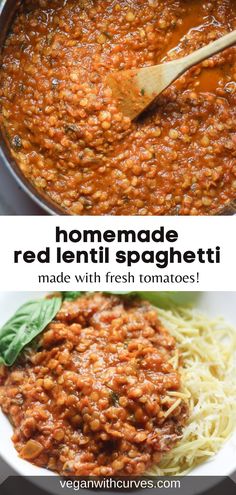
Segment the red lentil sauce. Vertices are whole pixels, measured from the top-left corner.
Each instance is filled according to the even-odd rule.
[[[45,194],[69,213],[93,215],[205,215],[215,214],[236,195],[236,49],[232,47],[190,71],[167,90],[159,99],[154,109],[137,122],[132,122],[118,110],[110,89],[105,84],[105,77],[109,72],[154,64],[183,56],[236,28],[236,1],[165,0],[105,0],[101,2],[93,0],[38,0],[24,2],[17,15],[3,50],[1,74],[1,124],[5,129],[14,156],[22,171],[38,190]]]
[[[181,436],[188,414],[188,406],[183,400],[170,412],[171,407],[177,398],[168,392],[179,392],[181,386],[179,373],[170,362],[175,352],[175,340],[160,324],[156,311],[147,302],[122,299],[116,296],[107,296],[100,294],[89,294],[73,302],[65,302],[56,317],[30,349],[28,348],[12,368],[1,368],[0,381],[0,405],[12,422],[14,429],[13,441],[20,456],[39,466],[45,467],[64,475],[141,475],[154,463],[158,463],[164,453],[170,450]]]

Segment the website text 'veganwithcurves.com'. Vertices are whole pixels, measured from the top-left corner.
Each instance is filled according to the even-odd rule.
[[[69,488],[75,491],[79,491],[81,489],[146,489],[181,489],[181,482],[177,479],[173,480],[161,479],[157,478],[149,479],[122,479],[102,478],[104,479],[96,478],[91,479],[60,480],[60,484],[61,488],[67,489]]]

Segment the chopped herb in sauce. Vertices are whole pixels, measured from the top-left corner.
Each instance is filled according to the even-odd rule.
[[[21,136],[15,135],[12,140],[12,147],[17,151],[19,151],[22,147],[22,141],[20,137]]]
[[[116,392],[112,391],[110,395],[111,401],[114,406],[118,405],[119,403],[119,396]]]
[[[52,88],[52,89],[56,89],[58,87],[59,81],[59,80],[55,78],[53,79],[52,80],[52,84],[51,82]]]

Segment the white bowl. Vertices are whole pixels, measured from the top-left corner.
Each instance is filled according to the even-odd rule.
[[[19,474],[23,476],[55,476],[55,474],[45,469],[37,467],[19,457],[15,449],[11,440],[12,428],[8,420],[4,414],[0,411],[0,429],[1,435],[0,450],[0,454],[4,461],[14,469]],[[194,469],[190,474],[198,476],[229,476],[236,471],[236,430],[234,434],[215,457]],[[201,293],[197,302],[196,306],[210,316],[222,316],[229,322],[236,326],[236,313],[235,309],[236,303],[236,292],[211,292],[209,293]],[[2,325],[13,313],[18,307],[26,301],[34,298],[43,297],[44,293],[32,292],[33,293],[26,292],[22,293],[0,293],[0,325]],[[201,484],[201,491],[204,491],[214,484],[214,478]],[[199,493],[194,486],[192,493]],[[39,477],[36,484],[40,485],[40,479]]]

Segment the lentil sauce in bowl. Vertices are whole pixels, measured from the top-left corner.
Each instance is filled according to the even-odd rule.
[[[176,398],[182,387],[178,364],[174,365],[176,358],[176,347],[175,340],[159,321],[156,309],[144,301],[100,294],[89,294],[81,297],[72,302],[64,302],[55,318],[35,341],[33,346],[28,347],[11,368],[0,366],[0,406],[10,419],[14,429],[13,442],[20,456],[40,467],[45,467],[62,475],[87,476],[141,475],[154,464],[158,464],[164,454],[172,449],[181,436],[189,415],[188,401],[181,398],[176,404]]]
[[[236,196],[236,59],[234,46],[190,71],[163,93],[151,111],[134,123],[118,111],[110,90],[104,83],[107,72],[151,65],[183,56],[236,28],[236,0],[189,1],[107,0],[101,3],[94,0],[39,0],[33,1],[25,0],[18,11],[6,40],[2,55],[2,65],[0,73],[1,123],[15,161],[26,178],[40,193],[69,214],[91,215],[215,215]]]

